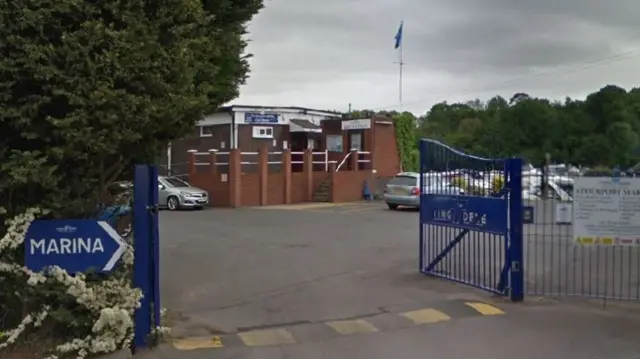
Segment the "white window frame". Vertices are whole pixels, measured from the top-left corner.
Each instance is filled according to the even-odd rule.
[[[212,125],[201,125],[203,126],[199,126],[200,133],[200,137],[211,137],[214,135],[211,133],[206,133],[204,132],[204,128],[211,128],[214,126]]]
[[[274,131],[273,127],[269,126],[253,126],[252,130],[253,134],[252,138],[265,139],[273,139],[274,137]]]

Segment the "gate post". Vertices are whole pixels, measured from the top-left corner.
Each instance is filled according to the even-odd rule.
[[[139,308],[135,311],[134,322],[134,341],[132,349],[147,347],[149,345],[147,341],[154,328],[160,325],[159,264],[159,233],[157,212],[158,198],[158,167],[146,165],[136,165],[134,173],[133,213],[134,261],[133,285],[141,290],[143,295]]]
[[[423,197],[424,189],[425,191],[424,174],[429,170],[426,163],[427,153],[428,149],[426,141],[423,139],[419,141],[419,173],[420,171],[419,184],[420,193],[419,202],[419,241],[419,272],[423,274],[425,267],[425,239],[423,217],[423,213],[427,210],[424,205]]]
[[[151,313],[150,309],[151,305],[151,268],[152,262],[151,257],[152,245],[150,240],[151,234],[150,218],[148,208],[148,204],[151,200],[150,183],[150,174],[148,166],[144,165],[135,165],[133,193],[134,200],[133,207],[134,266],[133,281],[134,287],[140,289],[143,295],[139,308],[135,311],[134,324],[134,337],[133,350],[145,347],[151,330]]]
[[[517,302],[524,300],[524,275],[523,226],[522,172],[523,160],[520,158],[513,158],[507,160],[506,166],[509,177],[508,182],[508,190],[509,226],[509,251],[508,256],[510,263],[510,297],[512,301]]]

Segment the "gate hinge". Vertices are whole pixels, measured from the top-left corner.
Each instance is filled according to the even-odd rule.
[[[511,271],[514,272],[519,272],[520,270],[520,261],[512,261],[511,264]]]

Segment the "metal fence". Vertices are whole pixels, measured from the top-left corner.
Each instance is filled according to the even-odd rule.
[[[613,240],[587,244],[577,242],[573,234],[573,179],[564,179],[535,172],[523,174],[523,194],[525,210],[524,239],[525,263],[525,286],[527,294],[545,296],[574,296],[618,300],[640,300],[640,247],[633,245],[619,245]]]

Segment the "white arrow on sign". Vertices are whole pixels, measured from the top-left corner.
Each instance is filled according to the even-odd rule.
[[[101,228],[120,246],[114,253],[103,269],[105,271],[111,271],[117,262],[123,255],[126,249],[126,243],[122,240],[121,236],[117,233],[115,229],[108,224],[107,222],[103,221],[99,221],[98,223]]]

